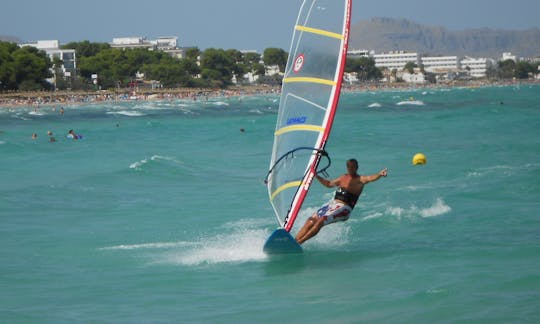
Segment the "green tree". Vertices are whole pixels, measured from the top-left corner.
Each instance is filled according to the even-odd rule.
[[[100,52],[111,48],[109,44],[105,43],[92,43],[87,40],[80,42],[70,42],[60,47],[63,49],[75,49],[77,57],[89,57],[97,55]]]
[[[209,48],[202,53],[201,62],[201,76],[208,86],[215,87],[225,87],[231,84],[233,72],[235,68],[234,59],[222,49]]]
[[[525,61],[521,61],[516,64],[515,71],[515,77],[519,79],[528,79],[530,74],[533,75],[537,73],[538,71],[538,65],[535,66],[534,64]]]
[[[243,77],[243,75],[250,71],[248,66],[245,64],[244,55],[243,53],[235,49],[230,49],[226,51],[226,53],[231,59],[233,63],[232,70],[233,75],[236,76],[237,81],[241,81]]]
[[[247,67],[248,71],[260,76],[265,74],[265,69],[263,64],[261,64],[261,55],[257,53],[249,52],[244,55],[244,63]]]
[[[500,78],[505,79],[510,79],[514,77],[516,68],[516,63],[512,60],[508,59],[510,60],[500,61],[499,64],[499,70],[498,68],[499,73],[498,74]]]
[[[417,66],[418,65],[414,62],[410,61],[405,64],[404,70],[408,71],[411,74],[415,73],[414,72],[414,70]]]
[[[17,89],[16,75],[14,68],[12,53],[18,49],[17,45],[13,43],[3,42],[0,41],[0,90],[10,90]]]
[[[264,62],[265,66],[278,65],[281,72],[285,72],[286,62],[287,64],[288,54],[283,49],[275,48],[268,48],[264,50],[263,55]]]
[[[50,71],[51,63],[45,52],[41,51],[34,47],[26,46],[16,50],[12,53],[14,69],[17,83],[18,84],[17,88],[24,91],[31,90],[38,90],[50,88],[50,84],[46,83],[46,79],[51,77],[52,75]]]
[[[21,48],[12,43],[0,42],[0,88],[4,90],[33,90],[50,89],[50,84],[45,80],[51,76],[50,69],[52,65],[47,55],[42,51],[40,51],[34,47],[26,46]]]
[[[198,62],[201,55],[201,51],[196,47],[192,47],[187,49],[184,56],[180,61],[182,65],[182,68],[193,78],[198,76],[201,72],[201,70]]]
[[[198,60],[202,52],[196,47],[192,47],[187,49],[185,54],[186,58],[195,60],[196,61]]]
[[[361,57],[359,58],[351,58],[347,59],[345,71],[351,73],[349,72],[357,73],[359,81],[375,80],[382,79],[383,75],[380,69],[375,66],[375,59],[368,57]]]

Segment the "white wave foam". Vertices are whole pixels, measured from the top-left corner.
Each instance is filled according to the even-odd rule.
[[[373,103],[368,106],[370,108],[378,108],[382,106],[380,103]]]
[[[171,157],[166,156],[154,155],[150,158],[151,159],[146,158],[136,162],[132,163],[129,167],[130,169],[141,170],[142,167],[150,161],[163,160],[167,161],[171,161],[180,163],[182,162],[178,161]]]
[[[144,159],[133,163],[129,166],[129,168],[137,170],[140,170],[142,166],[148,162],[148,159]]]
[[[423,106],[425,105],[423,101],[417,100],[404,100],[406,101],[401,101],[395,104],[399,106],[404,105],[408,105]]]
[[[229,103],[221,101],[216,101],[218,102],[214,102],[212,103],[216,106],[229,106]]]
[[[485,167],[474,170],[467,173],[467,177],[480,177],[493,174],[494,173],[506,175],[512,175],[515,171],[516,169],[520,169],[523,167],[514,167],[506,165],[494,165],[496,166]]]
[[[124,110],[120,111],[111,111],[107,112],[107,114],[120,115],[122,115],[130,117],[136,117],[145,116],[145,114],[138,111],[131,111]]]
[[[232,233],[203,238],[199,241],[190,243],[168,252],[153,256],[153,264],[167,264],[193,266],[205,264],[233,263],[255,261],[265,260],[269,257],[263,252],[262,248],[266,239],[270,233],[264,230],[259,230],[250,229],[246,230],[240,230]]]
[[[0,145],[6,144],[6,142],[5,141],[1,141],[0,139]]]
[[[134,244],[124,244],[101,248],[98,250],[105,251],[143,251],[148,257],[151,264],[157,265],[161,264],[170,265],[195,266],[205,264],[236,263],[266,260],[268,257],[262,250],[264,243],[270,234],[268,230],[256,229],[261,226],[261,221],[245,220],[233,222],[225,225],[222,231],[226,234],[204,236],[192,241],[162,242]]]
[[[45,113],[37,111],[32,111],[28,112],[29,115],[40,116],[44,116],[45,114]]]
[[[368,215],[362,218],[361,221],[366,221],[380,218],[384,216],[384,214],[380,212],[375,212],[373,213]]]
[[[19,114],[16,114],[12,117],[14,118],[27,121],[32,120],[30,119],[25,117]]]
[[[423,209],[420,210],[420,215],[423,217],[432,217],[441,215],[447,213],[451,211],[451,208],[447,205],[444,202],[441,198],[437,198],[436,202],[430,207]]]
[[[426,218],[438,216],[445,214],[451,211],[451,207],[444,202],[442,198],[437,198],[433,205],[429,207],[425,208],[420,208],[414,205],[408,208],[396,207],[388,207],[385,212],[385,213],[400,219],[403,217],[408,218],[414,218],[420,216],[423,218]]]
[[[134,244],[128,245],[119,245],[101,248],[98,250],[130,250],[151,249],[166,249],[182,247],[188,246],[192,246],[194,243],[186,242],[159,242],[155,243]]]

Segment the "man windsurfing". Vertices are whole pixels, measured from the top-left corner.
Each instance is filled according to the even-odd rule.
[[[384,169],[377,173],[367,176],[357,174],[358,168],[358,163],[356,159],[349,159],[346,164],[348,172],[333,180],[329,180],[316,175],[316,179],[323,185],[329,188],[338,187],[335,194],[334,198],[324,205],[308,219],[295,238],[300,245],[317,234],[323,226],[340,221],[346,221],[355,205],[363,190],[365,184],[372,182],[387,176],[387,168]]]

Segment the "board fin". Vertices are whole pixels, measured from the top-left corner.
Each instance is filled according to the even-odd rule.
[[[291,235],[290,233],[283,228],[279,228],[274,230],[267,240],[263,248],[263,251],[268,254],[279,254],[302,253],[303,249],[301,247]]]

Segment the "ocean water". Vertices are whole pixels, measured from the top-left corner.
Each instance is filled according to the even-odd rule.
[[[63,117],[55,107],[0,109],[0,323],[153,322],[202,322],[221,323],[288,322],[346,323],[373,322],[427,323],[482,322],[497,323],[540,322],[540,86],[523,85],[502,87],[411,90],[343,93],[327,150],[332,156],[331,178],[344,173],[347,158],[358,158],[361,174],[372,174],[387,166],[389,176],[367,186],[349,221],[324,227],[319,235],[304,244],[304,254],[269,257],[262,252],[264,241],[277,225],[263,182],[269,162],[278,103],[278,95],[144,102],[112,103],[66,107]],[[296,233],[306,218],[333,194],[315,182],[292,232]],[[427,165],[413,166],[410,160],[418,151],[427,155]],[[77,142],[64,137],[70,128],[84,136]],[[48,142],[48,131],[53,132],[57,142]]]

